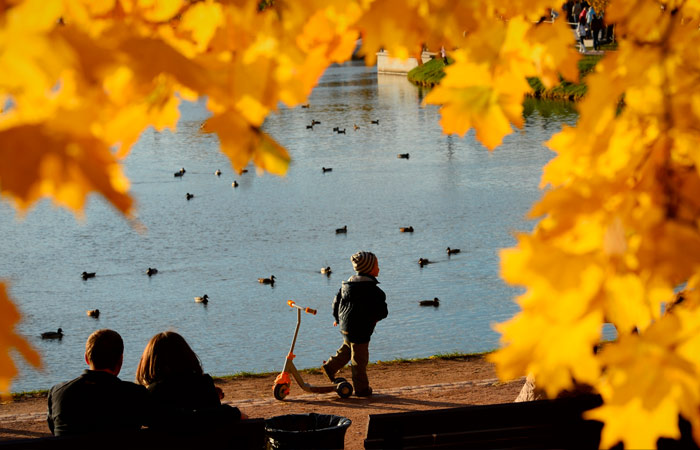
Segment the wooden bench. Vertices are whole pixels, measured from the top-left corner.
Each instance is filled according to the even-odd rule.
[[[53,450],[94,449],[114,449],[125,450],[146,448],[151,449],[176,449],[180,448],[205,449],[233,449],[260,450],[265,448],[265,420],[261,418],[242,420],[234,426],[226,427],[221,427],[201,433],[167,433],[146,429],[133,432],[53,437],[0,441],[0,450],[8,450],[49,449]]]
[[[370,415],[364,449],[477,448],[565,448],[598,449],[602,424],[596,421],[586,421],[581,418],[582,412],[600,405],[602,401],[599,396],[588,395],[570,398],[514,403],[463,407],[435,410]]]

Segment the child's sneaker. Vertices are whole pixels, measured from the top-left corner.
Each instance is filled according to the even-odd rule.
[[[322,365],[322,369],[324,373],[331,383],[335,383],[335,379],[334,375],[336,374],[331,374],[328,369],[325,365],[325,361],[324,360],[324,365]]]
[[[368,397],[372,396],[373,391],[371,387],[369,387],[365,390],[361,391],[358,391],[354,394],[358,397]]]

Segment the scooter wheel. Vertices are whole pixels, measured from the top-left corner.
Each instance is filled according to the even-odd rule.
[[[276,384],[273,389],[273,393],[274,397],[278,400],[284,400],[289,393],[290,392],[290,388],[289,384],[285,383],[281,383],[283,384]]]
[[[344,382],[348,381],[346,379],[342,377],[338,377],[333,380],[333,383],[337,385],[343,382]]]
[[[342,398],[347,398],[351,396],[353,392],[353,385],[346,381],[337,384],[336,387],[336,391],[338,395]]]

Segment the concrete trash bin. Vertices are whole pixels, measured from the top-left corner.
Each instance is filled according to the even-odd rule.
[[[309,413],[307,414],[292,414],[273,417],[265,421],[265,427],[267,442],[267,449],[344,449],[344,437],[347,429],[352,423],[349,418],[333,415]]]

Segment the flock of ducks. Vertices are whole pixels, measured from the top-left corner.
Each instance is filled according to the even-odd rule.
[[[174,177],[182,178],[187,171],[183,166],[180,170],[174,173]],[[196,196],[188,192],[185,196],[186,200],[191,200]],[[230,185],[235,188],[239,186],[239,184],[235,179]],[[214,173],[219,178],[222,174],[221,170],[217,169]],[[240,173],[247,173],[249,169],[243,169]],[[330,171],[331,169],[327,169]]]
[[[41,333],[41,339],[62,339],[64,334],[62,329],[58,328],[56,332],[47,332]],[[423,300],[419,301],[419,306],[439,306],[439,300],[436,296],[433,300]],[[267,285],[274,286],[275,280],[275,276],[271,274],[269,278],[258,278],[258,283]],[[209,295],[205,294],[201,296],[194,297],[195,303],[199,303],[207,305],[209,301]],[[95,318],[99,318],[100,313],[99,309],[85,311],[87,316]],[[84,271],[81,275],[82,280],[87,280],[96,276],[96,272],[88,272]],[[183,167],[174,173],[174,177],[181,178],[186,174],[187,170]],[[332,272],[330,266],[320,268],[320,273],[329,276]],[[411,233],[415,231],[411,225],[407,227],[400,227],[400,232],[405,233]],[[419,258],[418,262],[420,267],[432,263],[427,258]],[[158,273],[156,268],[149,267],[145,273],[150,277]],[[341,228],[335,229],[336,234],[347,234],[347,224]],[[333,127],[333,131],[339,134],[346,134],[346,128]],[[311,124],[305,127],[313,130],[314,126],[322,123],[312,118]],[[447,254],[450,255],[459,253],[460,249],[452,249],[447,246]],[[409,153],[401,153],[396,156],[401,159],[410,159]],[[329,167],[322,167],[322,173],[331,172],[333,169]],[[188,201],[194,198],[194,194],[188,193],[184,196]],[[238,187],[239,183],[235,179],[230,185],[235,188]],[[217,169],[214,173],[218,178],[222,175],[221,170]],[[379,119],[369,121],[372,124],[379,125]],[[356,132],[361,127],[354,123],[353,128]],[[302,108],[309,108],[310,104],[301,105]],[[243,169],[241,173],[247,173],[248,169]]]
[[[314,120],[313,118],[310,125],[306,125],[306,129],[313,130],[315,125],[321,124],[321,121]],[[346,128],[341,129],[338,127],[332,127],[332,131],[338,134],[346,134]],[[353,127],[354,131],[358,131],[361,127],[354,122]],[[375,120],[371,120],[370,123],[375,125],[379,125],[379,119]],[[305,105],[302,105],[302,108],[309,108],[309,104]]]

